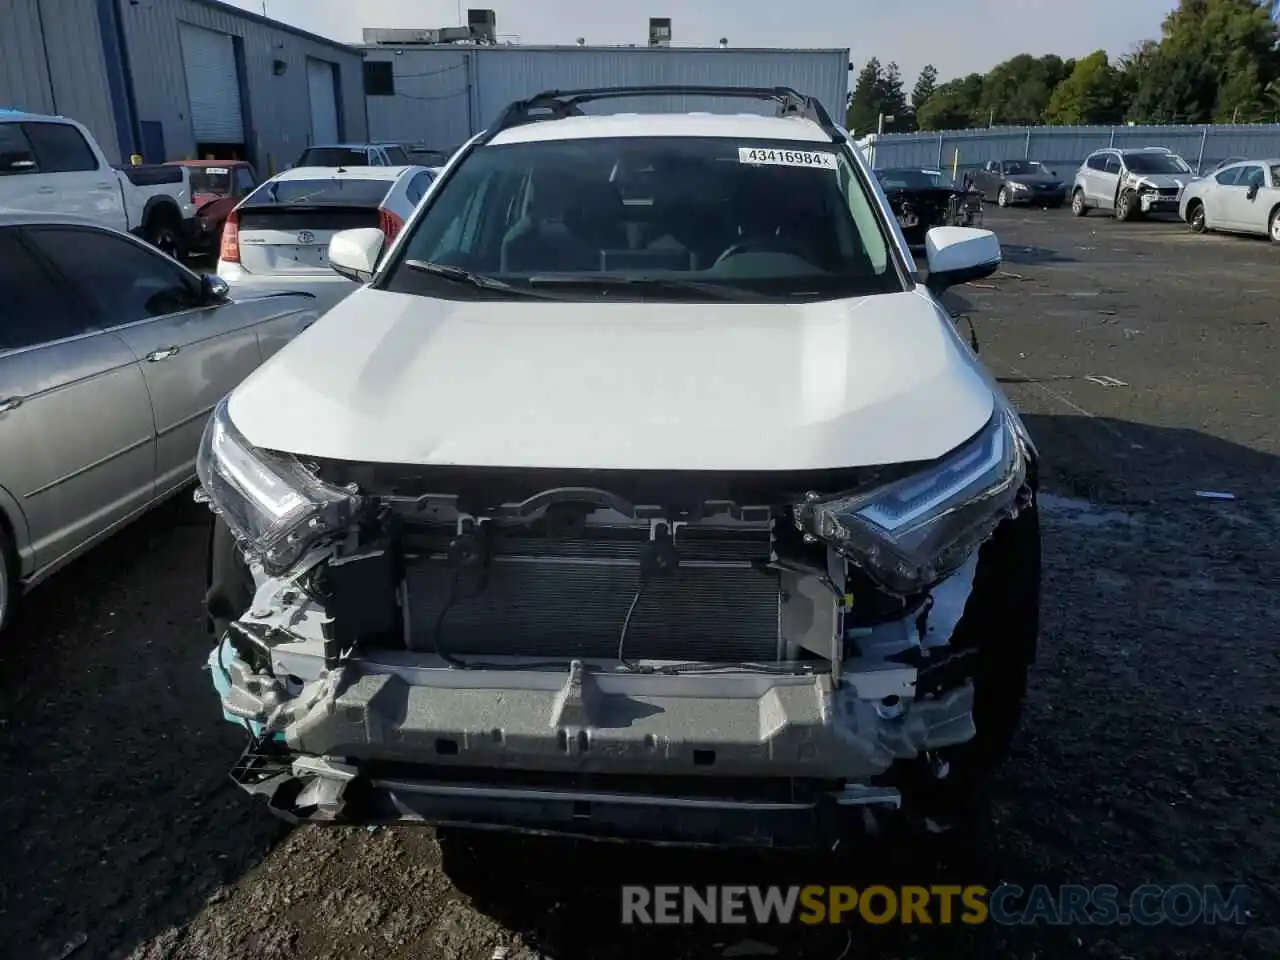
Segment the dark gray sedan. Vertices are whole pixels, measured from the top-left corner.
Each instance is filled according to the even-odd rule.
[[[1036,160],[1022,160],[988,161],[984,168],[970,175],[973,185],[982,192],[985,201],[995,201],[1001,208],[1017,204],[1059,208],[1066,201],[1067,185],[1058,177],[1057,172],[1049,169]]]

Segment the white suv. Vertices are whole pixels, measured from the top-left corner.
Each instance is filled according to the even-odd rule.
[[[875,177],[818,103],[793,91],[665,87],[559,92],[516,104],[456,156],[390,248],[376,228],[339,232],[329,244],[332,267],[365,283],[232,392],[209,421],[199,462],[202,494],[219,516],[210,552],[208,611],[218,640],[209,660],[225,714],[251,733],[236,779],[287,819],[449,823],[650,841],[813,845],[901,807],[915,825],[951,823],[1008,747],[1036,643],[1040,562],[1034,450],[1018,417],[955,329],[937,293],[996,270],[1001,248],[990,231],[941,226],[927,235],[928,280],[922,282]],[[638,93],[753,97],[778,102],[781,115],[582,115],[580,103]]]

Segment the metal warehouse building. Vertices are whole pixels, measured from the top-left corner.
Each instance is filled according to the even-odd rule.
[[[419,143],[436,150],[451,150],[493,121],[506,104],[543,90],[653,84],[788,86],[817,97],[839,123],[843,117],[848,87],[849,50],[749,49],[744,48],[539,46],[467,44],[412,45],[391,40],[398,31],[365,30],[366,40],[379,35],[379,43],[365,43],[365,90],[371,139]],[[584,106],[584,110],[769,112],[770,105],[738,100],[719,102],[706,98],[636,98]]]
[[[0,106],[68,116],[86,124],[112,159],[139,153],[149,162],[205,156],[251,159],[262,172],[286,165],[311,142],[366,138],[361,51],[213,0],[0,0]]]

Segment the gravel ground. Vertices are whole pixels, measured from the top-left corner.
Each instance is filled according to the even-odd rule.
[[[717,956],[749,935],[758,954],[823,958],[1275,957],[1280,954],[1280,818],[1277,814],[1280,637],[1280,390],[1276,390],[1280,248],[1257,240],[1190,236],[1179,224],[1074,220],[1065,210],[997,212],[987,218],[1007,246],[1004,271],[964,291],[985,357],[1023,411],[1047,461],[1045,629],[1024,733],[995,787],[991,824],[944,853],[869,847],[844,859],[587,848],[556,842],[436,837],[428,830],[286,829],[230,786],[225,775],[242,741],[219,717],[205,670],[200,610],[207,514],[184,499],[156,512],[37,591],[0,647],[0,938],[7,956],[27,958],[455,958],[526,957]],[[1254,892],[1250,923],[1242,927],[923,927],[623,929],[616,924],[620,882],[708,883],[1113,883],[1244,883]],[[1232,502],[1198,498],[1197,490],[1231,492]]]

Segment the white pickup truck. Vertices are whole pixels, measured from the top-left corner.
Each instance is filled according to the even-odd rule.
[[[70,214],[132,233],[173,256],[181,256],[195,212],[188,171],[182,166],[152,165],[113,167],[87,128],[67,118],[0,109],[0,208],[24,212]]]

